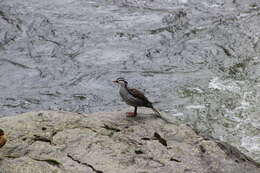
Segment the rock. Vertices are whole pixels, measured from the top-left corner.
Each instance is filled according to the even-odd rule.
[[[63,173],[67,172],[80,173],[156,173],[160,172],[167,173],[207,173],[211,172],[218,173],[259,173],[260,169],[257,164],[247,159],[240,159],[222,149],[224,145],[219,145],[219,143],[204,138],[198,135],[189,127],[180,123],[176,119],[175,123],[169,123],[157,117],[145,110],[139,110],[144,113],[135,118],[126,118],[124,112],[112,112],[96,113],[87,115],[65,112],[55,112],[47,111],[26,113],[21,115],[6,117],[0,119],[1,128],[4,129],[8,137],[8,141],[6,145],[0,149],[0,173]]]

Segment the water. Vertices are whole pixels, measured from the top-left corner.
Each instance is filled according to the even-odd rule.
[[[199,131],[228,142],[256,160],[260,163],[260,120],[259,116],[260,54],[259,30],[260,24],[260,4],[258,0],[239,0],[227,2],[223,0],[155,0],[151,1],[117,0],[47,0],[43,1],[23,0],[0,0],[0,108],[1,116],[10,116],[24,112],[40,110],[61,110],[86,113],[100,111],[111,111],[128,107],[119,100],[118,89],[111,81],[122,75],[129,81],[130,85],[142,89],[158,108],[168,112],[169,116],[175,116],[194,127]]]

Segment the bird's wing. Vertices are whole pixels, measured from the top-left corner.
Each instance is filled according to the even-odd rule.
[[[129,89],[129,93],[135,97],[140,99],[144,101],[144,103],[149,103],[151,102],[147,99],[148,98],[144,96],[143,92],[140,91],[134,88],[129,88],[128,91]]]

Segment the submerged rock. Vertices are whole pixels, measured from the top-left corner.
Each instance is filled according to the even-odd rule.
[[[124,173],[156,173],[160,172],[167,173],[189,173],[193,172],[202,173],[214,172],[219,173],[256,173],[260,172],[259,165],[255,164],[252,160],[240,156],[244,154],[230,152],[229,146],[202,137],[198,135],[189,127],[176,120],[172,123],[167,122],[145,111],[136,118],[129,118],[125,117],[124,112],[108,112],[89,114],[89,115],[65,112],[59,112],[43,111],[41,112],[33,112],[11,117],[5,117],[0,119],[1,128],[5,130],[8,137],[8,141],[6,145],[0,149],[0,172],[7,173],[26,173],[30,172],[39,173],[48,173],[52,172],[59,173],[69,172],[80,173],[113,173],[117,172]]]

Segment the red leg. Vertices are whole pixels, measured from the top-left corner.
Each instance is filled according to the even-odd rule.
[[[125,113],[128,114],[125,116],[129,117],[133,117],[137,116],[137,108],[136,106],[134,112],[129,112]]]

